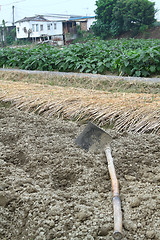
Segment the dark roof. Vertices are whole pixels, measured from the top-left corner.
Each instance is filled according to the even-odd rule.
[[[39,15],[32,17],[26,17],[18,21],[16,21],[16,23],[19,22],[34,21],[49,21],[43,17]]]

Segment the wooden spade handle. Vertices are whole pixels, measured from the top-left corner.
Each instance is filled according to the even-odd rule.
[[[119,184],[117,179],[115,170],[112,156],[111,154],[111,150],[110,146],[107,146],[105,150],[105,152],[107,159],[109,172],[111,180],[112,185],[113,201],[114,220],[114,231],[113,236],[115,240],[119,240],[122,239],[122,218],[121,203],[119,193]]]

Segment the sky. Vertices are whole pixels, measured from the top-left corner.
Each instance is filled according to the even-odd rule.
[[[7,24],[5,25],[12,25],[13,20],[12,7],[13,5],[14,7],[14,20],[16,21],[26,17],[35,16],[33,15],[40,14],[44,15],[47,14],[64,14],[69,15],[94,16],[95,14],[94,12],[96,8],[96,0],[0,0],[0,23],[1,25],[3,18]],[[160,0],[149,0],[156,3],[155,7],[157,8],[155,9],[160,9]],[[160,20],[160,11],[156,14],[156,18]]]
[[[94,11],[96,8],[95,4],[96,0],[0,0],[0,25],[1,23],[4,18],[5,22],[12,23],[13,21],[12,6],[16,7],[14,9],[15,21],[19,20],[25,17],[28,17],[33,16],[37,14],[61,14],[72,15],[93,16],[95,15]]]

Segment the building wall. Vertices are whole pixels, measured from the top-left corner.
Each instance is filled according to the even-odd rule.
[[[52,22],[53,26],[54,35],[58,35],[63,34],[63,23],[61,22]],[[56,28],[55,30],[55,26],[56,24]]]
[[[28,32],[27,32],[30,28],[30,26],[29,22],[20,22],[16,23],[16,31],[17,39],[20,38],[27,38],[28,36]],[[26,31],[25,30],[26,28]]]
[[[28,22],[20,22],[16,23],[17,40],[18,39],[23,38],[27,38],[29,37],[34,38],[38,38],[42,36],[50,36],[63,34],[62,23],[63,22],[54,22],[36,21],[30,21]],[[28,34],[28,29],[30,32],[30,34]]]
[[[87,21],[83,21],[85,22],[80,22],[81,30],[83,31],[87,31]]]
[[[93,23],[94,21],[95,23],[95,18],[88,18],[87,21],[87,29],[88,31]]]

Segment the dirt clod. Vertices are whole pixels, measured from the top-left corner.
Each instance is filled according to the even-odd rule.
[[[146,237],[149,239],[153,239],[155,236],[155,232],[152,230],[148,230],[146,233]]]
[[[112,228],[111,224],[107,224],[109,225],[104,225],[100,228],[99,232],[99,236],[107,236],[108,235],[108,231],[109,233],[112,229]]]
[[[83,211],[82,211],[78,213],[78,217],[80,221],[85,221],[89,216],[89,214],[87,212]]]
[[[141,202],[139,198],[135,198],[131,200],[131,204],[130,205],[132,208],[137,207],[139,207]]]
[[[0,206],[6,207],[5,206],[7,205],[8,201],[7,197],[2,194],[0,194]]]

